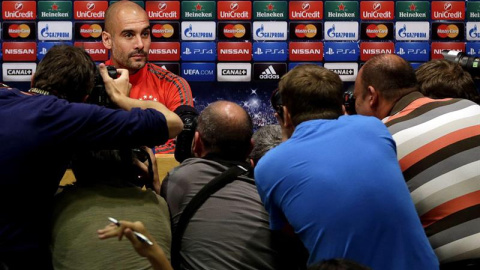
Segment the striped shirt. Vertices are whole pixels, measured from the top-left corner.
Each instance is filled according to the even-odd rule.
[[[471,101],[463,99],[447,99],[435,100],[425,97],[420,92],[413,92],[399,100],[395,105],[390,115],[383,120],[390,131],[397,145],[397,154],[400,165],[416,208],[431,244],[441,263],[452,262],[467,259],[480,258],[480,106]]]
[[[191,89],[187,81],[183,78],[169,71],[151,63],[147,63],[144,67],[134,74],[130,75],[129,81],[132,85],[130,92],[130,97],[141,100],[151,100],[159,102],[165,105],[169,110],[173,111],[181,105],[185,105],[194,106]],[[164,145],[158,146],[155,149],[155,153],[174,153],[175,146],[173,138]],[[114,65],[111,59],[104,64],[109,65]]]

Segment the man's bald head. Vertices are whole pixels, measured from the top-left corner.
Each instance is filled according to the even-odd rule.
[[[111,32],[116,28],[114,26],[117,21],[121,20],[122,16],[125,12],[136,13],[143,16],[148,17],[146,11],[139,5],[134,2],[128,1],[119,1],[110,5],[106,11],[104,20],[105,26],[105,31],[113,34],[115,34]]]
[[[218,101],[211,104],[202,111],[199,116],[197,130],[205,148],[208,152],[216,154],[225,159],[232,160],[245,160],[251,149],[251,139],[253,132],[253,125],[250,117],[246,111],[240,106],[235,103],[227,101]]]

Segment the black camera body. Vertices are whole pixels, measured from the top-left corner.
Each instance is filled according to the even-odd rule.
[[[343,97],[343,104],[345,108],[345,110],[348,115],[352,115],[356,114],[355,104],[354,89],[354,85],[352,85],[344,92]]]
[[[446,50],[442,50],[442,54],[446,60],[456,63],[458,63],[462,68],[470,73],[473,78],[478,78],[480,75],[480,58],[478,57],[470,56],[460,51]]]
[[[273,108],[282,120],[283,122],[283,104],[280,93],[278,89],[275,89],[272,94],[270,100],[271,104]]]
[[[194,136],[197,126],[197,121],[199,113],[196,109],[190,106],[186,105],[180,105],[174,112],[180,117],[184,124],[183,130],[177,135],[174,156],[177,161],[181,163],[186,159],[193,157],[192,148],[192,144]]]
[[[116,106],[110,99],[106,91],[104,82],[102,77],[100,74],[98,66],[95,72],[95,80],[94,87],[91,92],[87,100],[87,103],[95,104],[106,107],[111,108],[116,108]],[[111,78],[116,79],[118,75],[115,66],[106,66],[108,74]]]

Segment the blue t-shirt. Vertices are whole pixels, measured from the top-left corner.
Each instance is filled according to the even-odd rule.
[[[141,110],[136,108],[129,111],[115,110],[89,104],[71,103],[53,96],[27,95],[15,89],[0,88],[0,255],[4,252],[15,250],[36,249],[48,236],[48,225],[51,202],[61,179],[68,165],[72,153],[76,150],[101,148],[151,146],[162,144],[168,139],[168,129],[164,115],[155,110]]]
[[[396,156],[395,143],[384,124],[374,117],[356,116],[342,116],[336,120],[313,120],[304,122],[297,126],[291,138],[270,151],[260,160],[255,170],[255,177],[260,196],[270,216],[271,229],[279,230],[290,224],[310,253],[309,265],[324,259],[339,258],[348,258],[370,267],[375,270],[416,269],[423,270],[438,269],[438,263],[420,223],[399,166]]]

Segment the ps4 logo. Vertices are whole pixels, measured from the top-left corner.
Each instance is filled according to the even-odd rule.
[[[410,55],[415,54],[413,55],[417,55],[421,54],[425,55],[427,54],[427,50],[425,49],[409,49],[405,50],[404,48],[399,48],[399,49],[396,53],[400,55],[406,55],[404,54]]]
[[[284,49],[273,49],[267,48],[262,50],[262,48],[258,47],[254,53],[254,54],[258,55],[267,54],[285,54],[286,52],[286,50]]]
[[[182,53],[186,55],[197,54],[214,54],[214,50],[212,49],[198,49],[200,48],[191,49],[187,47],[186,47],[184,51]]]
[[[347,49],[339,48],[335,49],[331,48],[328,48],[325,52],[325,54],[330,55],[346,55],[350,54],[352,55],[357,54],[357,50],[353,49]]]

